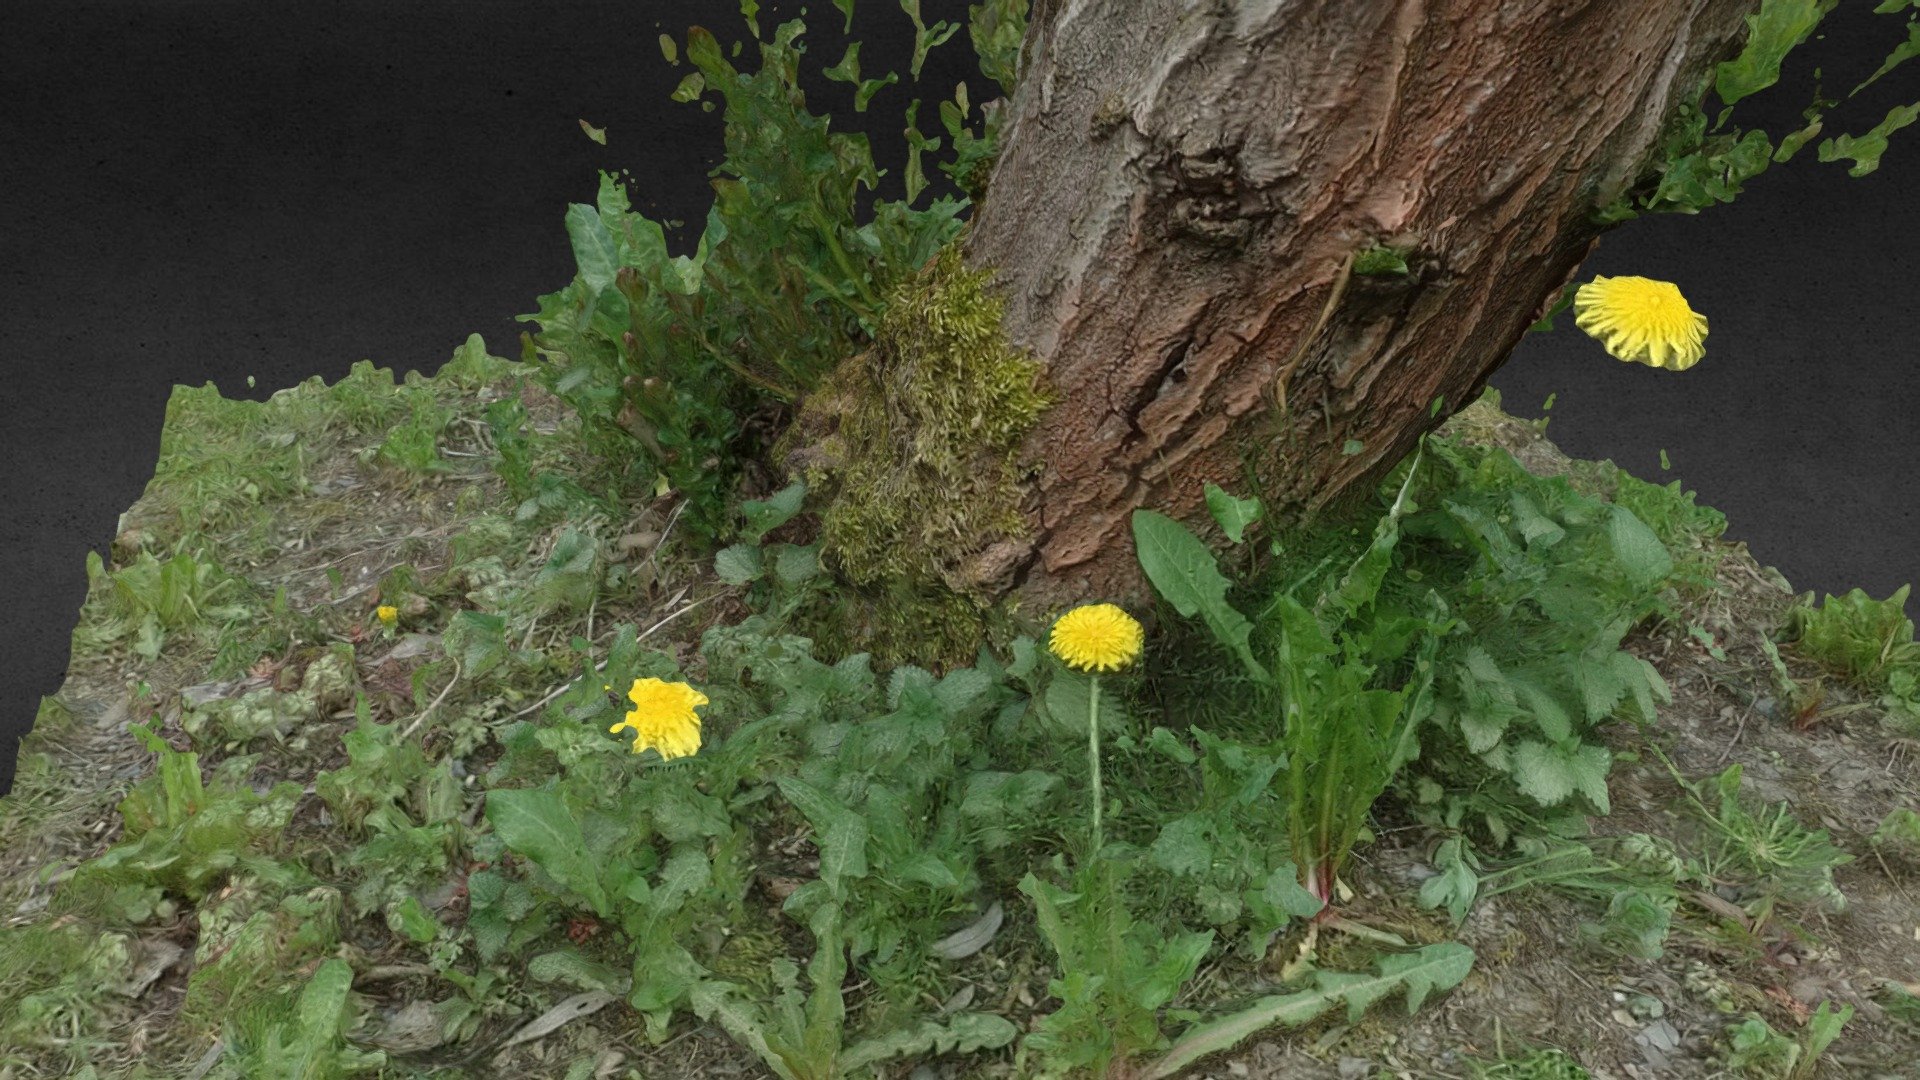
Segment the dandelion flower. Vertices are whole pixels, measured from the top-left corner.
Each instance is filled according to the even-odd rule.
[[[620,723],[608,729],[616,733],[627,727],[634,729],[633,753],[639,753],[650,747],[658,751],[661,757],[668,760],[694,754],[700,746],[700,719],[694,708],[710,703],[706,696],[685,683],[669,683],[656,678],[636,679],[626,694],[634,706]]]
[[[1118,606],[1108,603],[1079,606],[1060,618],[1053,627],[1048,646],[1058,658],[1077,670],[1098,672],[1119,670],[1137,658],[1142,650],[1143,634],[1141,625]]]
[[[381,605],[376,608],[375,615],[379,622],[389,627],[394,626],[398,618],[398,609],[391,605]]]
[[[1693,311],[1675,284],[1638,277],[1598,277],[1578,289],[1575,296],[1576,326],[1597,340],[1617,359],[1678,371],[1694,366],[1702,357],[1708,326],[1706,317]]]

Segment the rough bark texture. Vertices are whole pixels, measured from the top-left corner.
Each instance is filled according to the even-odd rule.
[[[980,575],[1044,598],[1129,595],[1139,586],[1127,522],[1141,504],[1190,516],[1208,479],[1243,491],[1244,461],[1259,459],[1263,493],[1281,509],[1311,510],[1391,467],[1422,433],[1470,402],[1588,253],[1599,232],[1588,214],[1639,180],[1665,123],[1679,104],[1696,102],[1754,6],[1743,0],[1039,0],[992,185],[972,225],[969,258],[999,272],[1010,339],[1041,357],[1058,400],[1026,446],[1038,472],[1028,503],[1031,542],[999,546]],[[1406,250],[1407,276],[1351,275],[1350,258],[1376,243]]]

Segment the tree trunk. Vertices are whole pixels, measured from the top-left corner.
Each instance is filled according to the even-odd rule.
[[[1043,360],[1056,401],[1025,445],[1037,475],[1027,496],[1028,539],[1000,546],[978,573],[1044,599],[1122,597],[1138,590],[1128,518],[1142,504],[1191,516],[1209,480],[1244,495],[1249,464],[1271,509],[1307,513],[1391,468],[1424,432],[1467,404],[1576,271],[1600,233],[1589,214],[1640,180],[1666,121],[1681,104],[1697,104],[1754,3],[1742,0],[1037,0],[999,162],[970,230],[969,260],[998,272],[1009,340]],[[1352,274],[1354,256],[1376,245],[1404,252],[1406,275]]]

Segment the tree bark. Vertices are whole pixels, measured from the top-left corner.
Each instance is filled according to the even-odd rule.
[[[978,576],[1047,599],[1130,596],[1139,589],[1128,518],[1142,504],[1191,517],[1209,480],[1244,495],[1248,461],[1273,511],[1310,512],[1390,469],[1424,432],[1467,404],[1578,268],[1601,232],[1589,215],[1641,180],[1667,120],[1681,104],[1697,104],[1754,5],[1743,0],[1036,0],[998,164],[970,230],[968,258],[998,272],[1009,339],[1042,359],[1057,400],[1026,443],[1036,474],[1025,505],[1030,538],[997,547]],[[1408,274],[1353,275],[1354,255],[1377,244],[1405,252]]]

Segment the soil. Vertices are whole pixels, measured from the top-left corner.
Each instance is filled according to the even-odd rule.
[[[1725,653],[1715,658],[1679,624],[1639,629],[1626,646],[1658,667],[1674,694],[1651,727],[1614,726],[1613,814],[1593,821],[1596,832],[1669,835],[1686,827],[1683,795],[1654,748],[1696,782],[1738,761],[1753,792],[1789,808],[1857,857],[1835,873],[1848,905],[1842,913],[1769,920],[1741,935],[1729,932],[1731,904],[1704,894],[1682,903],[1663,957],[1644,961],[1578,946],[1570,929],[1594,913],[1552,890],[1521,890],[1481,902],[1457,932],[1409,901],[1430,868],[1418,830],[1388,831],[1356,861],[1352,918],[1466,941],[1479,958],[1467,982],[1410,1017],[1387,1001],[1351,1028],[1330,1018],[1303,1030],[1279,1031],[1193,1067],[1186,1077],[1460,1077],[1499,1048],[1559,1046],[1601,1080],[1722,1077],[1727,1028],[1750,1012],[1793,1035],[1820,1001],[1852,1005],[1856,1015],[1822,1061],[1817,1076],[1920,1078],[1920,1032],[1889,1019],[1874,995],[1884,982],[1920,983],[1920,868],[1882,863],[1865,839],[1892,808],[1920,808],[1920,746],[1890,737],[1873,708],[1844,709],[1853,699],[1836,687],[1813,718],[1795,717],[1774,700],[1761,638],[1777,627],[1794,598],[1785,581],[1731,543],[1718,570],[1719,591],[1689,613]],[[67,869],[106,850],[119,834],[118,800],[153,764],[126,727],[145,718],[142,700],[174,703],[161,713],[178,746],[178,696],[200,673],[79,654],[58,699],[72,719],[36,732],[26,750],[46,756],[37,775],[25,773],[0,818],[0,915],[12,926],[36,920]],[[332,512],[311,514],[312,533],[273,563],[244,569],[255,580],[284,580],[300,604],[320,604],[329,590],[322,564],[336,565],[350,586],[375,581],[403,543],[414,566],[443,566],[461,523],[441,488],[382,493],[382,475],[344,452],[314,474],[331,478],[314,498],[346,500]],[[465,1061],[472,1075],[559,1077],[585,1056],[598,1076],[764,1078],[768,1071],[715,1028],[683,1018],[663,1045],[649,1046],[637,1016],[618,1001],[554,1035],[499,1052],[490,1050],[530,1015],[494,1022]],[[169,1023],[183,996],[197,923],[189,912],[148,930],[141,955],[171,961],[137,996],[100,1006],[112,1011],[111,1043],[94,1057],[104,1071],[144,1058],[152,1068],[202,1058],[212,1039]],[[1024,1024],[1047,1010],[1045,956],[981,954],[967,968],[979,1003]],[[1481,403],[1450,422],[1469,439],[1505,446],[1530,470],[1546,475],[1578,470],[1536,427]],[[361,678],[391,711],[411,708],[410,669],[420,661],[398,648],[362,648]],[[417,972],[357,984],[377,1020],[447,989]],[[301,775],[267,777],[310,783],[315,770],[340,765],[337,736],[352,723],[350,710],[303,733],[313,750]],[[684,582],[664,574],[623,610],[603,612],[604,626],[669,610]],[[1005,1058],[982,1064],[939,1060],[885,1074],[914,1080],[1013,1073]],[[691,644],[717,611],[660,634],[660,646]],[[311,838],[324,833],[310,785],[293,831]],[[363,592],[338,603],[344,621],[371,624],[372,597]],[[231,693],[278,678],[303,656],[271,660]],[[480,484],[487,504],[502,498],[497,479],[479,473],[447,482]],[[629,533],[664,532],[668,523],[637,519]],[[0,1071],[0,1080],[58,1074]],[[139,679],[153,688],[147,699],[132,692]]]

